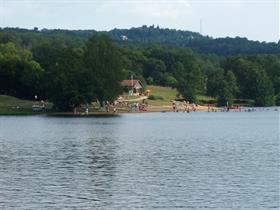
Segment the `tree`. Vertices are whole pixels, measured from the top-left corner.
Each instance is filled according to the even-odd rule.
[[[55,64],[52,68],[52,70],[49,70],[45,76],[48,80],[46,81],[47,95],[54,104],[56,108],[62,111],[70,111],[79,106],[83,104],[91,103],[95,98],[95,91],[93,83],[90,72],[85,68],[82,62],[83,60],[81,55],[75,49],[69,48],[65,48],[61,50],[60,56],[56,60]]]
[[[106,36],[102,35],[93,35],[89,40],[86,45],[84,56],[84,61],[85,67],[90,73],[90,78],[93,82],[94,88],[94,92],[98,101],[102,104],[103,101],[113,101],[121,92],[120,82],[123,78],[123,72],[121,66],[121,60],[120,55],[115,44],[111,40],[111,39]]]
[[[166,85],[170,87],[175,88],[177,86],[178,82],[174,76],[170,73],[166,73],[164,76],[164,81],[165,85]]]
[[[0,94],[7,94],[12,95],[23,98],[29,98],[27,99],[33,98],[35,94],[39,94],[40,90],[40,86],[43,70],[39,63],[38,63],[32,59],[32,53],[27,50],[18,49],[13,43],[9,42],[5,44],[0,44]]]
[[[277,95],[280,94],[280,58],[275,55],[260,55],[256,56],[252,56],[248,58],[253,62],[257,63],[262,66],[262,67],[266,72],[273,85],[275,92]]]
[[[13,43],[9,42],[5,44],[0,44],[0,90],[1,94],[5,94],[16,95],[19,85],[19,75],[23,68],[22,65],[21,59],[18,51]]]
[[[203,89],[203,76],[200,69],[198,64],[196,61],[195,57],[191,55],[187,55],[182,61],[183,62],[177,62],[176,64],[175,77],[178,82],[176,86],[176,87],[179,92],[186,100],[193,101],[194,101],[195,103],[197,94]]]
[[[232,105],[233,104],[233,100],[235,96],[238,91],[238,87],[237,85],[236,78],[232,71],[228,71],[224,77],[221,82],[220,88],[218,91],[217,98],[218,96],[218,104],[222,106],[228,105]]]
[[[272,83],[269,79],[266,73],[263,69],[259,68],[261,69],[255,70],[252,76],[252,81],[253,81],[255,85],[253,86],[251,91],[255,101],[255,105],[258,106],[269,106],[274,105],[274,91]]]
[[[248,58],[244,57],[236,56],[238,57],[232,57],[227,59],[224,65],[225,69],[232,70],[236,76],[240,91],[239,92],[239,97],[245,99],[251,99],[255,100],[255,106],[269,106],[274,104],[274,91],[272,83],[263,67],[257,63],[252,62]]]
[[[32,98],[36,95],[40,95],[41,97],[42,89],[41,84],[44,71],[41,67],[40,64],[35,61],[31,60],[32,61],[24,61],[23,66],[23,70],[19,79],[20,86],[21,86],[20,90],[18,90],[18,92],[17,96],[18,96],[31,99]]]
[[[207,81],[207,95],[211,96],[216,97],[219,95],[220,91],[222,88],[222,83],[224,79],[224,70],[220,68],[216,70],[211,72],[208,76]]]
[[[148,77],[152,77],[155,84],[159,85],[163,85],[164,83],[164,74],[166,71],[166,66],[164,62],[162,60],[154,58],[149,58],[146,63],[144,68],[144,72],[143,72],[145,77],[148,78]]]
[[[231,105],[233,104],[233,100],[236,95],[238,92],[238,87],[235,75],[232,71],[227,71],[226,74],[223,69],[219,69],[215,71],[210,73],[207,80],[207,91],[208,95],[215,97],[217,97],[218,101],[219,106]]]

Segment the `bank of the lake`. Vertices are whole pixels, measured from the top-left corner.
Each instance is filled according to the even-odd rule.
[[[148,104],[145,111],[141,111],[127,107],[125,108],[116,109],[116,113],[112,110],[108,113],[104,110],[102,111],[92,105],[91,105],[87,114],[84,109],[74,114],[74,112],[59,112],[52,109],[53,104],[49,102],[43,102],[46,109],[45,111],[34,111],[32,107],[35,105],[40,107],[42,105],[41,101],[37,100],[25,100],[10,96],[4,95],[0,95],[0,116],[11,115],[37,115],[60,116],[114,116],[126,113],[135,113],[158,112],[169,112],[174,111],[172,105],[172,101],[176,101],[177,106],[176,110],[181,112],[185,110],[184,104],[182,98],[177,98],[178,94],[177,90],[169,87],[151,86],[146,86],[150,91],[153,97],[147,100]],[[199,95],[198,98],[199,103],[194,107],[196,111],[206,111],[210,109],[213,110],[220,110],[224,107],[218,107],[214,106],[215,98]],[[192,104],[188,104],[191,111],[192,109]],[[211,108],[207,105],[212,103]],[[140,103],[143,101],[141,99]],[[131,104],[134,102],[130,102]]]
[[[92,107],[87,115],[84,110],[75,115],[73,112],[58,112],[51,109],[52,105],[51,103],[46,103],[46,112],[37,111],[33,111],[32,106],[36,105],[40,106],[42,102],[33,100],[25,100],[10,96],[4,95],[0,95],[0,115],[40,115],[63,116],[101,116],[116,115],[126,113],[132,113],[155,112],[165,112],[172,111],[171,100],[175,98],[176,92],[174,89],[161,87],[151,86],[152,90],[160,96],[162,97],[162,99],[154,100],[149,100],[149,105],[145,111],[138,111],[126,109],[119,109],[116,113],[112,112],[112,111],[108,113],[104,111],[92,110]],[[197,110],[207,110],[207,106],[197,106]]]

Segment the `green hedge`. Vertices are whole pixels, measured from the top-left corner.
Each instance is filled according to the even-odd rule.
[[[157,95],[151,95],[147,98],[150,100],[163,100],[165,99],[161,96]]]

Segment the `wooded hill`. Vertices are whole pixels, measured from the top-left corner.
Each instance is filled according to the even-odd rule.
[[[31,30],[15,28],[5,28],[0,30],[0,94],[10,95],[26,99],[31,98],[37,95],[41,98],[51,100],[57,108],[63,110],[69,110],[76,106],[96,100],[101,101],[113,101],[122,91],[119,85],[122,79],[129,79],[131,75],[140,80],[144,84],[165,86],[175,88],[187,100],[196,102],[198,94],[214,97],[219,105],[231,104],[238,99],[247,99],[253,102],[255,106],[269,106],[280,103],[280,43],[270,43],[250,41],[245,38],[225,38],[215,39],[192,32],[143,26],[139,28],[125,29],[115,29],[108,32],[99,32],[92,30],[49,30],[45,29],[39,30],[35,28]]]
[[[58,29],[52,30],[45,29],[39,30],[35,28],[31,30],[16,28],[4,28],[0,29],[1,34],[0,39],[5,41],[10,40],[16,41],[19,45],[23,46],[30,47],[43,39],[63,39],[66,45],[81,46],[95,33],[99,33],[106,34],[121,45],[128,47],[145,47],[156,44],[177,47],[185,47],[190,48],[195,52],[206,54],[216,54],[222,56],[236,55],[241,54],[245,55],[266,54],[275,54],[280,55],[280,41],[277,43],[271,43],[255,41],[251,41],[246,38],[238,37],[232,38],[228,37],[224,38],[217,38],[215,39],[209,36],[203,36],[200,34],[195,32],[161,28],[152,26],[144,26],[128,29],[116,29],[106,32],[104,31],[98,32],[94,30],[62,30]]]

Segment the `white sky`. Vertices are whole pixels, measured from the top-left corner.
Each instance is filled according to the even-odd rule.
[[[110,30],[114,28],[125,28],[136,27],[144,25],[158,25],[165,28],[172,28],[200,32],[200,19],[202,19],[202,34],[215,37],[236,36],[246,37],[253,40],[268,41],[279,41],[279,13],[280,7],[279,0],[0,0],[0,27],[12,27],[31,28],[35,27],[44,28],[83,29]]]

